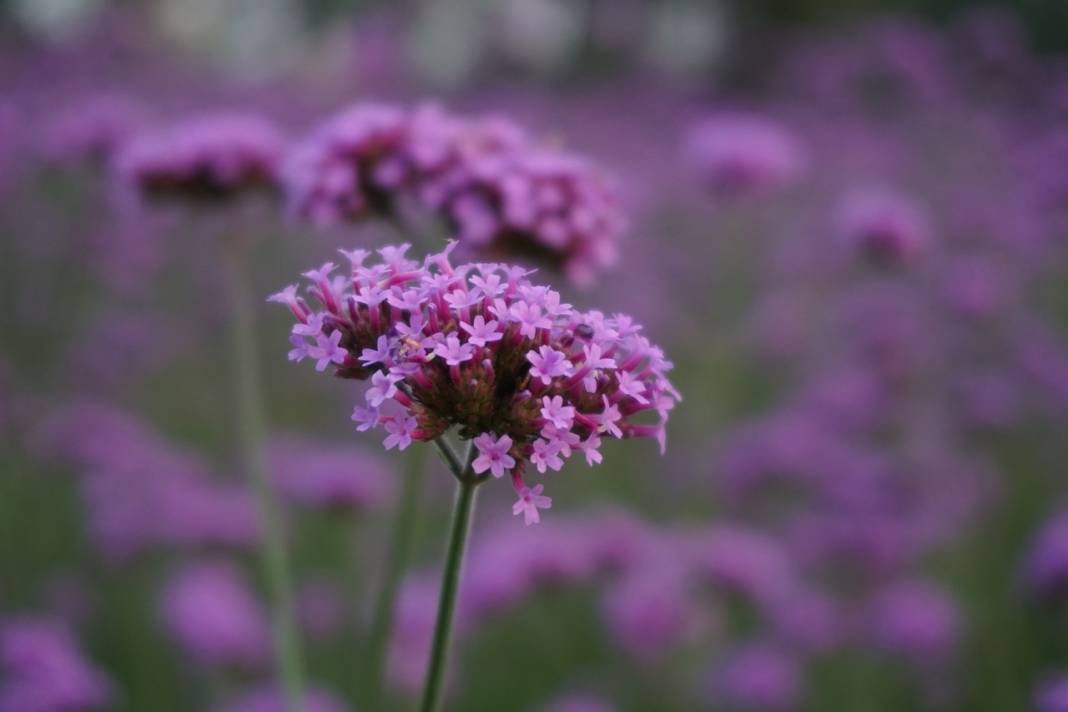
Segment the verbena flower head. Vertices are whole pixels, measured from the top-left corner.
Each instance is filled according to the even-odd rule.
[[[725,194],[736,194],[766,191],[793,182],[803,173],[805,161],[804,152],[799,142],[788,130],[771,119],[749,114],[725,114],[704,121],[691,130],[686,146],[686,156],[694,169],[713,190]]]
[[[928,217],[922,207],[910,197],[895,191],[881,188],[861,188],[846,194],[839,203],[836,216],[837,228],[842,240],[849,246],[878,264],[892,266],[910,263],[922,255],[930,246],[932,235]]]
[[[713,688],[717,700],[739,708],[779,712],[795,709],[800,702],[803,692],[802,670],[799,661],[787,650],[770,642],[754,641],[731,651],[715,671]]]
[[[1068,676],[1060,675],[1046,679],[1041,682],[1034,694],[1034,709],[1038,712],[1065,712],[1068,708]]]
[[[249,192],[269,191],[275,189],[279,166],[285,147],[284,137],[269,120],[256,114],[224,113],[200,116],[159,129],[146,132],[131,140],[116,157],[117,178],[122,186],[136,195],[146,199],[219,200],[232,199]]]
[[[70,630],[61,623],[48,618],[26,617],[5,621],[0,627],[0,712],[60,712],[101,710],[110,707],[112,695],[111,686],[107,679],[84,658]]]
[[[495,117],[460,118],[430,104],[413,109],[375,104],[361,104],[344,111],[315,130],[288,160],[284,180],[291,212],[307,220],[326,225],[378,216],[395,216],[406,205],[414,206],[446,223],[463,245],[485,254],[530,256],[562,268],[574,279],[587,282],[595,272],[615,262],[618,240],[626,225],[615,191],[607,178],[589,161],[535,141],[511,121]]]
[[[292,437],[282,437],[271,443],[268,453],[277,486],[280,492],[295,503],[318,509],[343,512],[362,511],[379,507],[392,495],[392,481],[388,467],[375,455],[357,447],[338,447]]]
[[[373,264],[364,250],[346,253],[352,264],[341,272],[333,262],[305,273],[310,300],[300,295],[295,284],[269,298],[287,306],[298,321],[292,331],[290,360],[312,360],[319,371],[333,365],[338,376],[369,381],[364,401],[352,414],[359,431],[383,428],[386,448],[406,449],[413,440],[431,441],[453,427],[476,448],[473,471],[498,477],[510,476],[519,498],[514,511],[532,524],[551,503],[539,487],[527,488],[523,476],[532,467],[540,473],[559,470],[574,455],[591,466],[601,461],[600,444],[609,438],[655,437],[664,449],[667,417],[681,397],[666,376],[672,366],[661,350],[640,334],[641,328],[625,315],[608,316],[598,311],[582,312],[563,302],[558,292],[530,281],[528,271],[500,264],[478,263],[453,266],[449,259],[455,243],[420,264],[405,257],[407,246],[382,248]]]
[[[246,670],[257,670],[269,659],[270,649],[269,627],[262,609],[236,566],[228,562],[220,561],[199,561],[188,564],[174,575],[163,594],[160,612],[167,630],[184,652],[205,667],[225,667]]]
[[[64,108],[53,120],[45,125],[42,148],[48,159],[58,162],[106,164],[136,132],[144,126],[146,119],[145,111],[138,103],[124,96],[112,94],[101,94],[80,100]]]
[[[1061,599],[1068,593],[1068,511],[1062,510],[1052,517],[1041,527],[1024,560],[1023,573],[1024,582],[1029,591],[1041,597]]]
[[[906,581],[891,585],[878,592],[871,604],[870,618],[874,642],[884,650],[900,655],[903,659],[931,664],[944,663],[952,653],[957,642],[959,629],[959,617],[956,605],[948,594],[923,581]]]

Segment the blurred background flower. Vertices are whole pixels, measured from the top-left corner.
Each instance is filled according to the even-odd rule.
[[[660,710],[1068,710],[1068,489],[1063,476],[1068,405],[1068,209],[1068,8],[1055,0],[1022,3],[633,0],[255,0],[6,0],[0,7],[0,519],[0,712],[118,710],[263,712],[286,709],[270,656],[269,598],[254,563],[263,528],[233,450],[239,427],[228,385],[218,226],[186,203],[163,210],[129,210],[131,188],[219,198],[250,186],[283,193],[289,211],[265,202],[236,216],[249,236],[251,287],[262,300],[309,265],[409,240],[415,261],[455,236],[464,259],[502,259],[532,268],[578,310],[631,314],[674,361],[672,379],[686,399],[673,411],[663,460],[654,442],[602,443],[603,464],[588,471],[581,456],[547,477],[554,501],[536,528],[508,515],[513,493],[488,487],[473,530],[447,690],[449,709],[584,712]],[[295,568],[295,611],[305,643],[310,712],[369,708],[363,670],[403,470],[374,439],[348,417],[364,388],[287,363],[287,319],[260,304],[268,459]],[[411,566],[401,581],[381,709],[402,709],[420,689],[432,634],[450,478],[436,462],[419,493]]]

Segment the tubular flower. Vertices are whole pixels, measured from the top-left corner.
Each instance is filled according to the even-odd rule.
[[[579,452],[589,465],[601,462],[600,443],[607,438],[656,437],[663,451],[667,416],[681,397],[666,376],[672,366],[661,350],[640,334],[641,327],[625,316],[575,310],[550,288],[530,283],[527,270],[495,263],[450,264],[453,244],[419,264],[405,256],[408,245],[380,249],[380,260],[368,265],[369,252],[350,251],[351,269],[340,275],[333,262],[306,273],[308,300],[291,285],[268,299],[287,306],[296,319],[291,338],[298,352],[311,351],[324,340],[338,344],[344,356],[335,361],[337,376],[369,381],[364,403],[357,406],[352,417],[361,432],[380,426],[387,432],[385,447],[404,449],[414,440],[431,441],[454,427],[462,438],[473,440],[476,455],[471,464],[475,474],[499,478],[509,474],[519,499],[514,511],[530,523],[538,521],[537,509],[547,509],[551,501],[522,480],[528,461],[540,472],[560,469],[566,459]]]
[[[492,255],[511,254],[537,258],[564,269],[571,278],[584,282],[616,260],[617,243],[626,223],[611,183],[589,161],[536,142],[511,121],[496,117],[460,118],[430,104],[409,110],[387,105],[363,104],[348,109],[318,128],[294,151],[284,170],[284,183],[291,212],[320,226],[395,214],[407,204],[441,219],[465,246]]]

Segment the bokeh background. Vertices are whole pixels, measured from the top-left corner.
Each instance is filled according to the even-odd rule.
[[[447,706],[448,710],[1068,711],[1068,506],[1065,502],[1068,410],[1068,304],[1064,263],[1068,188],[1068,5],[1055,0],[1007,3],[688,0],[454,0],[390,2],[323,0],[5,0],[0,6],[0,702],[3,712],[271,710],[271,666],[254,505],[236,466],[236,424],[225,347],[227,313],[216,223],[181,211],[133,212],[117,209],[108,176],[70,157],[85,154],[86,126],[124,131],[219,107],[264,112],[295,137],[351,101],[440,102],[457,113],[499,112],[567,150],[590,157],[614,178],[630,221],[618,265],[581,290],[543,272],[577,306],[632,313],[675,362],[674,381],[685,397],[670,419],[667,456],[646,440],[611,444],[600,468],[572,464],[552,477],[553,508],[535,528],[509,516],[508,488],[485,488],[473,532]],[[362,388],[286,362],[288,318],[264,303],[257,311],[270,431],[269,461],[283,499],[310,673],[324,709],[363,709],[362,659],[402,461],[348,420]],[[387,709],[407,709],[421,684],[453,483],[439,465],[426,480],[412,566],[403,583],[390,650]],[[255,213],[255,292],[264,297],[346,247],[396,242],[392,226],[373,222],[318,232],[263,209]]]

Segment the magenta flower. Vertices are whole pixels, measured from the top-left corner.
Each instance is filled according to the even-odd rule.
[[[460,324],[461,328],[468,333],[468,342],[477,346],[485,346],[489,343],[501,340],[503,333],[498,330],[498,322],[495,320],[486,321],[482,315],[476,315],[472,324],[464,323]]]
[[[488,432],[475,438],[473,442],[480,454],[472,463],[472,467],[476,473],[481,474],[488,470],[496,477],[500,477],[516,465],[516,460],[507,453],[512,445],[512,439],[506,435],[495,438]]]
[[[402,414],[395,416],[391,416],[384,419],[384,426],[389,434],[384,441],[384,445],[387,450],[397,447],[400,451],[406,449],[411,443],[418,424],[416,419],[407,414]]]
[[[561,456],[562,448],[559,441],[553,440],[538,439],[534,441],[532,453],[529,460],[534,464],[540,473],[544,473],[549,469],[554,471],[558,471],[562,468],[564,463]]]
[[[327,225],[379,216],[397,216],[403,207],[414,206],[446,223],[464,246],[494,254],[513,253],[536,257],[564,269],[573,280],[589,281],[596,272],[614,264],[625,222],[614,187],[589,161],[537,142],[509,121],[493,117],[462,118],[431,105],[410,109],[365,103],[347,109],[312,132],[287,161],[284,180],[291,212],[316,224]]]
[[[547,346],[540,346],[536,352],[533,351],[527,354],[527,359],[532,365],[529,373],[534,377],[540,379],[543,385],[551,383],[553,378],[570,376],[572,372],[572,365],[565,354]]]
[[[474,353],[474,349],[470,342],[462,344],[456,335],[449,335],[443,343],[438,343],[433,352],[441,358],[450,366],[458,366],[462,363],[471,359]]]
[[[385,447],[404,449],[414,440],[433,441],[454,427],[461,438],[473,441],[476,455],[471,464],[475,474],[499,477],[509,474],[517,494],[525,489],[523,474],[529,462],[541,473],[558,470],[577,452],[590,465],[600,463],[602,438],[652,437],[664,446],[667,418],[680,396],[667,377],[672,365],[627,316],[577,311],[550,288],[529,282],[527,270],[489,263],[454,265],[449,261],[455,243],[420,264],[405,257],[403,248],[382,249],[380,263],[372,264],[365,253],[354,254],[350,274],[336,277],[333,264],[306,273],[311,305],[288,288],[271,299],[289,308],[296,320],[292,334],[321,365],[337,364],[337,376],[370,381],[363,402],[352,411],[359,431],[385,427]],[[369,294],[400,295],[404,308]]]
[[[320,333],[315,335],[316,345],[306,348],[307,355],[316,360],[316,370],[322,372],[330,363],[339,364],[344,363],[347,352],[340,347],[341,332],[335,330],[328,337]]]
[[[551,509],[552,499],[541,494],[544,489],[544,485],[538,484],[534,488],[524,487],[519,491],[519,499],[513,506],[513,516],[522,514],[526,525],[540,523],[539,509]]]
[[[542,397],[542,402],[541,415],[556,428],[569,431],[574,421],[575,413],[575,408],[565,404],[562,396],[557,395],[552,397],[546,396]]]

